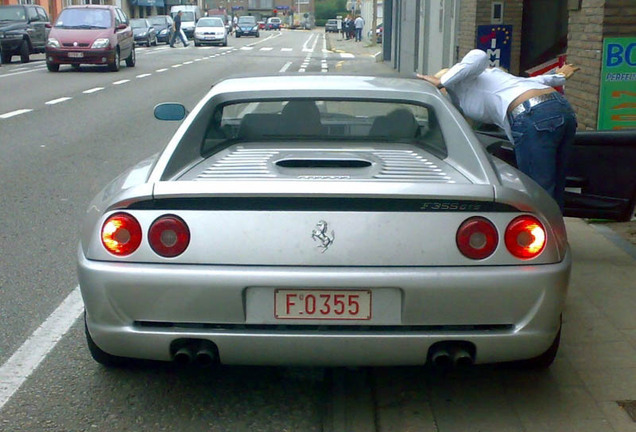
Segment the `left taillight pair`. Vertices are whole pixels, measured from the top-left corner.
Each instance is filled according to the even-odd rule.
[[[127,213],[120,212],[112,215],[106,220],[102,227],[101,234],[102,243],[109,252],[117,256],[128,256],[137,250],[141,244],[143,235],[141,226],[135,217]],[[152,249],[159,255],[163,257],[175,257],[183,253],[190,243],[190,232],[186,223],[180,218],[174,215],[165,215],[156,219],[151,225],[148,231],[148,241]]]

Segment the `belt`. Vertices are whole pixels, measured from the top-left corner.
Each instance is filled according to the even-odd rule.
[[[550,93],[544,94],[530,98],[524,101],[518,105],[510,112],[510,116],[513,118],[520,114],[530,110],[533,107],[547,101],[557,98],[557,92],[552,92]]]

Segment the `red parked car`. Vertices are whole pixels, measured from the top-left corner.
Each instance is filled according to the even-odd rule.
[[[82,64],[107,65],[111,71],[118,71],[123,58],[128,67],[133,67],[136,61],[134,45],[134,37],[128,16],[118,7],[110,5],[82,5],[80,6],[69,6],[62,10],[50,32],[45,49],[47,67],[49,71],[57,72],[61,64],[68,64],[77,69]]]

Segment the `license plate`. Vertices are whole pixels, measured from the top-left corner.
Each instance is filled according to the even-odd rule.
[[[297,290],[277,289],[274,293],[274,318],[279,319],[300,319],[323,320],[371,320],[371,314],[372,294],[371,290]]]
[[[69,52],[68,55],[71,58],[83,58],[83,53],[81,52]]]

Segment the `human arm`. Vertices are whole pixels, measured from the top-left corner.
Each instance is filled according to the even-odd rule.
[[[463,57],[461,61],[453,66],[444,74],[440,78],[441,85],[445,87],[451,87],[455,84],[468,79],[473,79],[482,73],[489,66],[489,59],[487,54],[481,50],[475,49],[470,51]]]
[[[542,84],[554,87],[564,85],[566,80],[570,78],[574,73],[580,69],[571,64],[566,64],[556,69],[554,73],[541,75],[536,76],[528,78],[529,80],[541,83]]]

